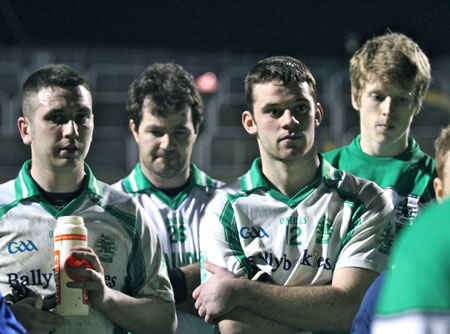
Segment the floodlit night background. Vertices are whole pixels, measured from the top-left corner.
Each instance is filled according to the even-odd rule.
[[[257,60],[274,55],[289,55],[299,58],[309,66],[318,83],[319,101],[324,106],[325,118],[317,134],[318,150],[323,151],[349,143],[359,131],[358,116],[351,107],[348,73],[348,62],[352,54],[367,39],[390,30],[403,33],[414,39],[429,57],[432,69],[433,82],[422,111],[413,123],[412,133],[423,150],[433,156],[433,142],[442,127],[449,123],[450,101],[450,1],[267,1],[263,0],[233,1],[52,1],[0,0],[0,152],[0,181],[15,178],[24,160],[30,157],[29,149],[22,144],[16,124],[20,111],[21,86],[25,78],[37,68],[48,63],[67,63],[88,77],[93,92],[95,122],[94,141],[87,159],[98,179],[113,182],[129,173],[137,161],[137,148],[129,132],[124,109],[127,89],[132,80],[151,63],[171,61],[179,63],[195,76],[205,102],[205,122],[193,155],[194,162],[214,177],[228,180],[245,172],[257,154],[256,140],[245,133],[240,123],[240,114],[244,109],[243,80],[247,71]]]

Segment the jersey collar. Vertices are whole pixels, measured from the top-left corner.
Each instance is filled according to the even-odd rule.
[[[408,139],[408,145],[405,151],[396,156],[381,157],[375,156],[370,155],[362,151],[360,144],[361,135],[359,134],[352,142],[350,145],[351,150],[364,159],[368,161],[372,161],[373,162],[383,160],[381,161],[394,160],[410,161],[420,159],[422,153],[420,147],[417,143],[414,138],[410,137]]]
[[[138,163],[134,169],[124,180],[123,185],[126,193],[134,193],[134,194],[146,191],[149,191],[156,196],[167,205],[173,209],[178,208],[184,201],[187,198],[193,187],[204,189],[208,187],[214,187],[214,183],[211,178],[192,163],[190,165],[190,176],[189,183],[186,188],[173,198],[169,197],[162,191],[150,183],[142,171],[140,162]]]
[[[23,165],[18,175],[15,180],[15,191],[17,200],[21,200],[33,197],[40,197],[43,202],[43,199],[37,186],[35,182],[32,178],[30,174],[30,170],[32,161],[28,159]],[[97,181],[88,165],[85,162],[84,166],[86,177],[83,187],[82,193],[90,193],[96,195],[94,196],[102,197],[103,193]]]
[[[249,193],[254,191],[257,189],[261,189],[269,193],[272,197],[293,207],[294,207],[311,193],[322,181],[334,183],[342,180],[343,175],[341,170],[335,168],[319,154],[320,163],[320,167],[314,180],[311,184],[307,185],[291,198],[272,188],[264,177],[261,172],[261,158],[257,158],[253,163],[251,169],[241,177],[241,191]]]
[[[127,193],[134,193],[143,191],[149,189],[153,191],[160,190],[152,185],[148,180],[142,171],[140,162],[136,166],[134,169],[124,180],[124,188]],[[194,186],[201,187],[213,187],[214,184],[211,178],[205,173],[198,168],[195,164],[191,163],[190,166],[190,182],[186,189],[190,189]]]

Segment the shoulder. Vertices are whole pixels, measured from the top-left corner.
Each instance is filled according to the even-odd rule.
[[[15,180],[10,180],[5,183],[1,184],[0,185],[0,205],[8,204],[15,201],[16,200],[15,187]]]
[[[114,207],[121,210],[126,211],[131,213],[136,211],[137,204],[131,195],[125,193],[119,189],[115,186],[109,185],[101,181],[97,181],[102,191],[103,195],[101,201],[105,205],[110,207]]]
[[[344,197],[353,198],[358,201],[364,204],[364,205],[368,205],[375,201],[382,205],[389,205],[391,202],[386,194],[381,187],[378,186],[375,182],[362,178],[356,176],[346,171],[340,170],[342,174],[342,178],[336,185],[336,189],[341,196]]]
[[[348,145],[336,149],[334,150],[322,153],[321,154],[326,160],[332,164],[332,165],[337,167],[339,164],[339,160],[341,159],[342,155],[345,155],[350,148],[350,145]]]
[[[225,184],[218,188],[214,189],[211,195],[211,198],[208,203],[208,206],[216,205],[219,203],[223,204],[242,194],[240,183],[240,178]]]
[[[193,163],[192,162],[190,166],[191,178],[191,184],[195,184],[194,185],[210,195],[216,189],[224,185],[224,182],[215,179],[210,176],[199,168]]]
[[[120,179],[120,180],[110,185],[111,188],[121,192],[126,192],[125,189],[124,184],[124,180],[126,179]]]

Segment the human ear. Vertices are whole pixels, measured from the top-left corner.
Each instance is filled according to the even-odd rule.
[[[249,134],[253,135],[257,134],[256,122],[254,121],[252,113],[248,111],[244,111],[242,115],[242,123],[245,129]]]
[[[435,189],[436,199],[440,202],[442,202],[445,195],[443,182],[439,177],[435,177],[433,181],[434,191]]]
[[[30,121],[25,117],[23,116],[18,118],[18,126],[21,137],[24,144],[29,146],[32,142],[31,137],[31,126]]]
[[[314,123],[315,127],[318,127],[321,123],[323,119],[323,109],[320,103],[317,103],[315,113]]]
[[[130,119],[129,122],[129,126],[134,138],[137,144],[138,143],[139,145],[138,128],[136,128],[136,125],[132,119]]]
[[[352,105],[355,110],[359,111],[360,109],[359,103],[358,102],[355,96],[352,93],[351,99]]]

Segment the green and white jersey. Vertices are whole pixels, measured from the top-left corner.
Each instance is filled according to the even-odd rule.
[[[193,164],[190,165],[190,178],[189,185],[173,198],[170,197],[150,183],[142,172],[139,162],[133,171],[126,177],[112,186],[131,195],[132,195],[144,208],[150,216],[158,231],[163,247],[164,255],[169,268],[175,268],[198,262],[200,261],[199,236],[199,231],[200,215],[203,209],[210,198],[213,191],[224,183],[213,179],[199,169]]]
[[[351,142],[351,144],[330,152],[324,153],[323,157],[329,161],[334,167],[344,170],[357,176],[363,178],[373,181],[384,189],[394,204],[395,219],[398,232],[404,226],[411,225],[421,208],[430,201],[435,199],[433,180],[437,176],[434,160],[428,155],[423,152],[413,138],[409,138],[407,150],[398,156],[392,157],[378,157],[366,154],[361,150],[360,143],[360,134]]]
[[[385,267],[390,246],[394,238],[394,228],[391,203],[384,192],[374,183],[334,168],[321,157],[321,166],[314,181],[290,198],[270,186],[260,172],[261,160],[257,158],[249,171],[240,178],[222,188],[217,190],[205,209],[201,224],[200,241],[202,252],[202,259],[227,268],[238,276],[252,279],[256,272],[262,271],[270,275],[273,282],[279,285],[323,285],[330,284],[335,270],[345,267],[355,267],[368,269],[381,272]],[[202,267],[202,282],[211,275]]]
[[[214,180],[191,163],[190,168],[190,178],[189,185],[178,194],[173,199],[151,184],[142,172],[140,163],[138,163],[133,171],[126,177],[112,186],[117,189],[125,192],[133,196],[151,217],[160,237],[163,247],[164,256],[169,268],[177,268],[200,261],[199,232],[200,215],[215,189],[224,184],[220,181]],[[205,323],[202,318],[177,310],[178,323],[177,334],[187,334],[194,333],[199,334],[212,333],[212,326]]]
[[[381,289],[372,324],[372,333],[377,334],[405,333],[412,334],[450,334],[450,262],[449,258],[450,250],[450,200],[441,205],[437,204],[424,210],[419,216],[412,227],[404,232],[399,238],[393,250],[389,268]]]
[[[83,216],[88,232],[88,246],[92,248],[98,256],[104,269],[106,285],[131,296],[153,295],[169,302],[174,302],[173,294],[163,257],[161,244],[156,231],[145,212],[129,197],[96,180],[89,167],[85,165],[86,175],[82,193],[59,211],[43,198],[29,173],[31,161],[26,161],[16,179],[0,185],[0,289],[3,296],[11,292],[11,284],[16,283],[25,285],[35,292],[43,296],[48,296],[55,293],[53,232],[56,226],[58,217],[72,215]],[[73,320],[66,320],[61,324],[56,326],[56,333],[127,333],[117,327],[100,312],[90,307],[89,316]]]

